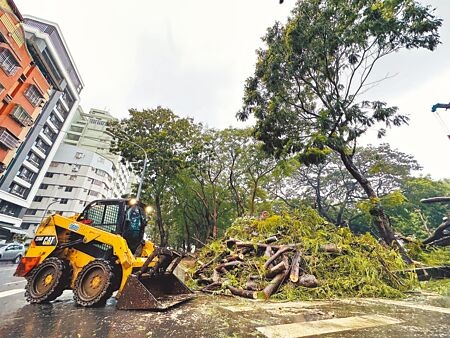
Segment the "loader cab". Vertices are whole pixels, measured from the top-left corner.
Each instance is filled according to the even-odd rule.
[[[87,205],[83,211],[79,216],[77,221],[108,232],[120,235],[125,239],[131,251],[135,251],[143,239],[145,227],[147,224],[147,218],[145,212],[145,205],[133,199],[109,199],[105,200],[96,200]]]

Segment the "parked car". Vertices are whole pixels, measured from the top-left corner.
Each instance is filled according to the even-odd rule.
[[[17,243],[7,243],[5,244],[0,244],[0,260],[3,261],[11,261],[17,264],[18,264],[25,253],[25,248],[23,244]]]

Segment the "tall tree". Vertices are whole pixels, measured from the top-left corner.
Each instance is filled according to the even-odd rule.
[[[154,109],[146,109],[141,111],[133,109],[129,110],[130,117],[111,124],[109,128],[112,134],[116,136],[116,149],[125,158],[133,164],[136,173],[141,173],[143,169],[143,161],[144,155],[142,150],[129,141],[136,143],[145,150],[148,156],[148,162],[145,175],[142,194],[144,198],[155,206],[155,222],[159,233],[161,245],[166,246],[169,239],[168,224],[163,220],[164,210],[163,205],[173,199],[170,195],[173,181],[182,168],[186,166],[186,159],[192,146],[192,142],[197,138],[199,128],[193,124],[191,119],[178,117],[170,109],[158,107]],[[166,207],[167,212],[171,211]]]
[[[268,30],[264,40],[267,47],[259,50],[255,74],[246,81],[243,109],[236,116],[243,121],[253,114],[256,119],[256,136],[265,143],[265,150],[277,156],[295,153],[304,164],[320,163],[331,152],[337,153],[345,167],[361,186],[372,204],[371,211],[375,225],[383,239],[390,244],[395,241],[389,221],[381,206],[377,192],[364,174],[355,166],[354,159],[357,139],[369,129],[379,125],[378,136],[384,136],[386,128],[406,124],[409,118],[398,113],[397,107],[389,107],[385,102],[362,100],[362,94],[370,88],[374,81],[370,76],[375,66],[382,58],[399,50],[423,48],[433,51],[440,42],[438,31],[442,20],[435,17],[432,9],[412,0],[310,0],[298,1],[285,26],[277,23]]]

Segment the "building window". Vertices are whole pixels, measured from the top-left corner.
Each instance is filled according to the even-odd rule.
[[[28,100],[34,107],[38,106],[41,101],[42,98],[43,100],[43,96],[40,93],[38,89],[34,85],[30,85],[24,93],[24,95]]]
[[[29,223],[22,223],[20,227],[21,229],[26,230],[28,230],[32,225],[33,227],[37,226],[37,224]]]
[[[102,177],[104,177],[106,174],[106,172],[100,169],[96,169],[96,174]]]
[[[43,196],[34,196],[36,197],[32,200],[36,202],[41,202],[43,200]]]
[[[47,126],[46,124],[42,130],[43,134],[47,136],[51,141],[55,141],[53,140],[55,139],[57,134],[56,133],[52,131],[48,125]]]
[[[24,108],[19,105],[16,105],[11,112],[10,115],[12,118],[23,126],[30,126],[34,123],[32,118],[27,112]]]
[[[77,176],[75,175],[71,175],[69,179],[69,180],[73,180],[71,181],[76,180]]]
[[[10,186],[10,193],[17,195],[17,196],[24,197],[27,190],[26,188],[21,186],[21,185],[14,183]]]
[[[14,217],[18,217],[19,214],[21,210],[21,207],[12,203],[5,201],[0,200],[0,214],[2,214]]]
[[[5,89],[5,88],[0,82],[0,95]]]
[[[73,106],[74,100],[70,92],[66,89],[63,94],[62,97],[65,101],[69,107],[70,109]]]
[[[38,138],[35,143],[35,146],[46,155],[50,148],[50,146],[45,143],[41,138]]]
[[[63,124],[57,119],[53,113],[52,113],[49,118],[49,119],[58,129],[62,129],[61,128]]]
[[[50,165],[50,167],[58,167],[59,165],[59,163],[57,162],[51,162]]]
[[[54,173],[47,172],[45,175],[45,177],[47,177],[52,178],[54,175]]]
[[[27,215],[36,215],[36,214],[38,210],[36,209],[27,209],[25,213]]]
[[[65,187],[65,192],[72,192],[73,188],[74,187]]]
[[[64,199],[60,199],[60,204],[67,204],[68,203],[68,199],[62,198]]]
[[[26,181],[31,183],[32,182],[35,175],[36,174],[25,167],[22,166],[19,171],[17,176]]]
[[[40,187],[40,189],[47,189],[48,188],[48,184],[41,184]]]
[[[3,70],[8,76],[13,76],[16,72],[19,66],[17,62],[10,51],[6,48],[0,48],[0,66]]]
[[[5,128],[0,126],[0,144],[4,146],[9,149],[13,149],[17,147],[19,144],[19,140]]]
[[[68,112],[60,102],[58,101],[57,105],[56,106],[57,110],[64,119],[67,117],[68,113]]]
[[[42,161],[37,155],[32,152],[30,152],[27,157],[26,160],[38,168],[40,167]]]

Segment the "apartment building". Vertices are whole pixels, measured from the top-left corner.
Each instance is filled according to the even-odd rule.
[[[84,85],[58,25],[44,20],[31,17],[23,17],[23,27],[25,34],[25,41],[29,52],[38,68],[51,87],[48,93],[49,97],[42,110],[35,120],[19,148],[0,179],[0,226],[13,229],[19,227],[26,210],[30,207],[52,160],[66,132],[79,103],[79,95]]]
[[[118,120],[107,111],[98,109],[91,109],[87,114],[79,107],[67,132],[64,143],[74,145],[80,148],[90,150],[112,161],[114,173],[115,183],[109,197],[119,197],[131,192],[131,184],[135,182],[134,176],[130,170],[129,165],[121,156],[114,154],[110,151],[111,142],[113,138],[107,131],[107,123]]]
[[[50,210],[59,214],[67,216],[71,216],[82,211],[85,205],[94,200],[109,198],[115,182],[113,166],[112,161],[94,152],[71,145],[67,144],[61,144],[58,151],[55,155],[40,185],[32,204],[25,214],[22,225],[22,229],[27,229],[31,236],[37,226]]]
[[[25,213],[21,227],[31,236],[43,217],[50,213],[56,212],[62,215],[69,216],[82,211],[85,205],[96,199],[117,198],[130,193],[133,176],[127,165],[120,156],[110,152],[110,144],[112,137],[106,130],[108,121],[117,120],[105,110],[92,109],[87,113],[79,106],[61,144],[52,161],[36,195],[30,207]]]
[[[7,168],[27,134],[41,112],[42,107],[49,98],[48,92],[51,87],[39,69],[35,64],[28,50],[22,25],[23,17],[11,1],[2,1],[0,5],[0,177]]]

